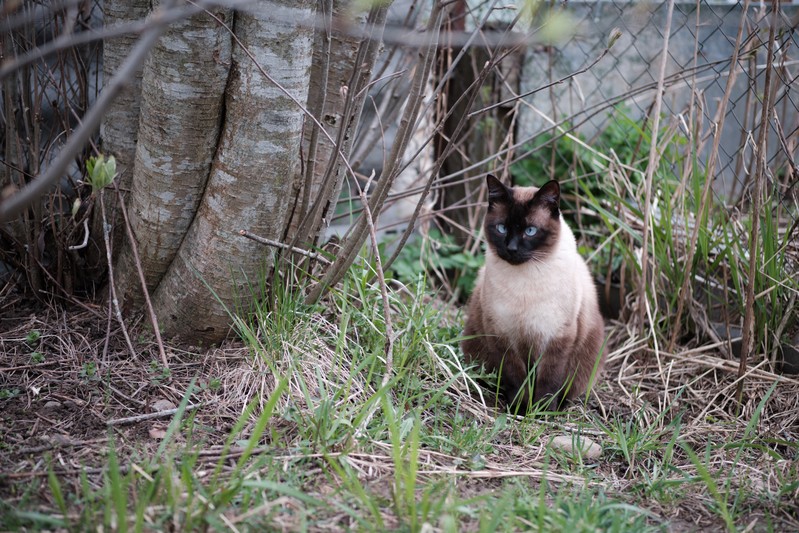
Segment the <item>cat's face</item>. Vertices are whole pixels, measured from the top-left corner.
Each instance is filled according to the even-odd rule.
[[[552,180],[539,189],[532,187],[507,187],[491,174],[486,179],[489,193],[489,207],[485,222],[485,231],[488,244],[501,259],[513,265],[518,265],[531,261],[542,261],[556,245],[560,230],[560,212],[559,208],[560,192],[558,181]]]

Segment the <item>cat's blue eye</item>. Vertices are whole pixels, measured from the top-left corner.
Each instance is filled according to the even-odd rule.
[[[505,225],[503,224],[497,224],[496,227],[497,232],[504,235],[505,234],[507,233],[507,229]]]
[[[534,226],[530,226],[525,229],[525,235],[529,236],[533,236],[537,233],[538,229]]]

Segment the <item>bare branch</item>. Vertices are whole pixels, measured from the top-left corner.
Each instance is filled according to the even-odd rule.
[[[162,19],[163,12],[173,6],[176,0],[167,0],[163,6],[148,18],[151,24],[116,74],[104,89],[93,107],[84,117],[80,126],[69,138],[58,156],[46,170],[18,192],[0,204],[0,223],[13,219],[41,196],[59,179],[99,126],[105,111],[139,68],[160,36],[165,30],[168,23]]]
[[[381,382],[380,389],[384,389],[389,382],[393,371],[393,349],[394,335],[391,317],[391,311],[384,271],[381,261],[375,227],[376,221],[373,219],[366,193],[374,177],[374,171],[359,193],[364,207],[366,220],[371,241],[380,291],[384,308],[385,338],[384,354],[385,358],[385,369]],[[359,433],[367,426],[379,404],[375,401],[359,427]]]
[[[277,241],[259,236],[242,229],[238,232],[242,236],[262,244],[290,251],[307,257],[311,259],[317,260],[321,263],[328,265],[332,264],[332,262],[322,255],[316,252],[312,252],[293,246]]]
[[[122,425],[134,423],[142,421],[171,416],[177,413],[181,408],[174,408],[152,413],[148,413],[129,417],[107,420],[106,425],[109,426]],[[185,408],[186,411],[197,409],[203,405],[201,404],[187,404]]]
[[[137,241],[133,233],[122,194],[117,183],[114,183],[118,200],[128,237],[128,242],[131,250],[141,286],[146,306],[147,307],[162,362],[165,368],[169,368],[168,360],[163,343],[157,318],[152,305],[138,251]]]
[[[98,193],[103,225],[103,235],[107,262],[108,266],[109,284],[109,298],[112,304],[128,348],[132,358],[136,358],[136,352],[134,348],[122,316],[116,292],[114,280],[114,273],[111,248],[109,237],[110,227],[107,222],[103,191],[102,188]]]
[[[423,98],[423,88],[433,64],[438,41],[440,20],[443,10],[443,4],[437,1],[429,18],[426,34],[429,39],[420,65],[415,72],[405,109],[388,161],[389,166],[378,183],[370,200],[370,209],[372,213],[379,214],[393,182],[402,166],[402,158],[416,122]],[[365,240],[367,227],[366,217],[361,216],[345,239],[334,263],[320,282],[311,289],[306,299],[308,303],[316,302],[329,287],[336,284],[344,275],[346,271],[352,264]]]
[[[516,101],[532,95],[538,92],[563,83],[568,80],[591,69],[603,59],[608,53],[613,45],[611,44],[601,52],[598,57],[586,66],[563,77],[555,81],[546,84],[529,91],[469,113],[468,116],[470,118],[484,113],[496,108],[508,105]]]
[[[754,333],[754,302],[756,297],[754,291],[757,280],[757,260],[760,237],[759,230],[762,189],[766,164],[769,121],[774,103],[772,95],[773,67],[775,32],[779,4],[778,0],[772,0],[772,22],[769,26],[769,32],[765,79],[763,89],[763,99],[761,119],[756,151],[756,168],[754,178],[750,216],[752,226],[749,235],[749,253],[748,276],[745,293],[745,308],[744,319],[736,396],[739,406],[742,401],[744,376],[746,372],[748,358],[752,349]]]

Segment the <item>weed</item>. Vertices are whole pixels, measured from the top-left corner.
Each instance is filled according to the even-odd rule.
[[[0,391],[0,400],[5,400],[13,398],[19,395],[21,391],[17,388],[2,388]]]
[[[35,329],[28,332],[25,338],[25,342],[29,345],[33,345],[37,344],[40,340],[42,336],[41,332]]]
[[[432,229],[422,238],[417,238],[408,243],[392,266],[393,275],[401,282],[411,285],[416,284],[421,278],[434,289],[433,280],[445,279],[452,284],[454,295],[463,299],[471,293],[476,282],[477,274],[484,261],[483,254],[472,254],[456,241],[452,235],[443,234],[438,230]]]
[[[222,386],[222,381],[218,378],[212,378],[208,380],[203,382],[202,382],[200,386],[202,390],[206,390],[214,392],[219,391]]]
[[[95,380],[99,379],[97,363],[93,362],[85,362],[82,367],[79,376],[84,380]]]
[[[153,359],[150,362],[148,367],[150,376],[150,382],[154,385],[168,381],[172,373],[168,367],[164,367],[158,360]]]

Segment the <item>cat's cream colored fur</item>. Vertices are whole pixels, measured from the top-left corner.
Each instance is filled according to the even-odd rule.
[[[574,235],[561,217],[561,227],[557,245],[550,256],[541,262],[530,261],[521,265],[512,265],[499,258],[490,248],[486,250],[486,263],[478,275],[477,292],[491,294],[490,298],[480,297],[485,313],[493,317],[495,333],[515,339],[517,343],[535,340],[540,350],[545,350],[548,343],[565,330],[575,330],[580,309],[585,305],[589,307],[598,307],[596,290],[588,268],[578,252]]]

